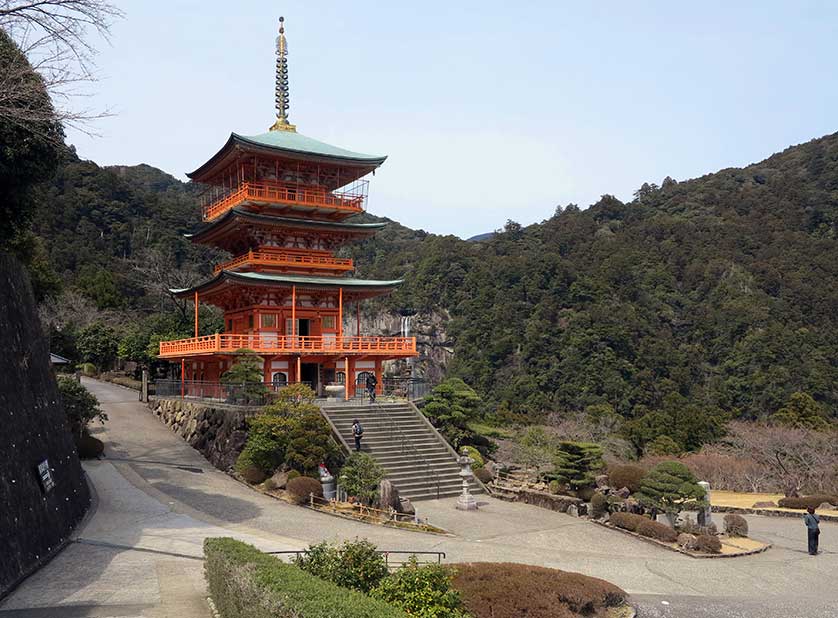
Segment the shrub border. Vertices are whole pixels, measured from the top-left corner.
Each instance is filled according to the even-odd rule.
[[[805,514],[805,510],[782,510],[778,507],[755,508],[713,505],[711,511],[721,513],[732,513],[752,515],[759,515],[773,517],[782,517],[801,518]],[[838,522],[838,516],[818,513],[819,518],[823,521],[827,521]]]
[[[695,559],[710,559],[735,558],[759,554],[764,552],[771,548],[773,545],[769,543],[764,544],[764,547],[733,554],[698,554],[689,552],[679,547],[674,546],[652,538],[643,536],[637,533],[603,522],[595,520],[589,520],[596,525],[628,535],[671,551],[685,555]]]

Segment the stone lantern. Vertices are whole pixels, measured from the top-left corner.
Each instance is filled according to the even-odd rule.
[[[458,474],[462,480],[462,493],[459,497],[456,506],[457,510],[477,510],[478,506],[474,497],[469,490],[468,481],[473,475],[471,469],[472,459],[466,455],[461,455],[458,459],[458,464],[462,467]]]

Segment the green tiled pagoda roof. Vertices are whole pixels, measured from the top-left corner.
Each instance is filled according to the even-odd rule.
[[[403,283],[403,280],[392,280],[386,281],[336,277],[322,277],[287,274],[273,274],[267,273],[222,271],[217,275],[209,280],[191,288],[179,289],[171,289],[170,292],[176,295],[185,295],[200,292],[226,280],[242,283],[295,286],[307,288],[331,288],[340,287],[362,291],[385,291],[396,287]]]
[[[231,138],[258,146],[306,154],[312,154],[332,158],[337,158],[369,163],[382,164],[387,156],[369,155],[355,152],[325,143],[292,131],[268,131],[270,132],[252,136],[246,136],[232,133]]]

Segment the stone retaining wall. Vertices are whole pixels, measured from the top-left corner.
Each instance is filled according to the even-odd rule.
[[[583,502],[582,500],[571,496],[552,494],[519,487],[502,486],[489,486],[494,497],[509,501],[520,502],[559,512],[566,513],[571,506],[579,507]]]
[[[148,405],[154,414],[190,445],[197,450],[217,468],[225,472],[231,470],[247,439],[246,419],[259,411],[252,408],[246,408],[221,404],[183,400],[176,398],[159,398],[151,397]]]

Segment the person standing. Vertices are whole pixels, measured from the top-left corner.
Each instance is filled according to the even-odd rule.
[[[807,528],[808,542],[808,553],[811,555],[817,555],[818,551],[820,529],[819,531],[819,516],[815,513],[815,509],[811,506],[807,508],[807,512],[804,516],[804,522]]]
[[[354,439],[356,452],[359,452],[361,449],[361,442],[362,436],[364,432],[363,428],[359,420],[355,419],[352,425],[352,431]]]
[[[376,376],[372,373],[368,373],[366,380],[366,388],[368,392],[370,403],[374,403],[376,396],[376,389],[378,382]]]

